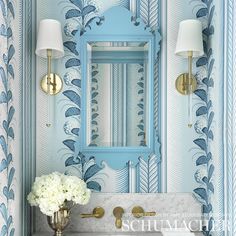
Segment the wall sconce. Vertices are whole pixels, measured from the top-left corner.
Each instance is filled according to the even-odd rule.
[[[61,26],[60,22],[57,21],[52,19],[43,19],[45,20],[41,20],[39,26],[37,42],[36,51],[35,50],[36,55],[40,57],[47,58],[47,75],[44,76],[41,81],[41,87],[43,91],[49,95],[55,95],[61,91],[63,83],[62,80],[59,75],[56,74],[51,72],[51,64],[52,58],[60,58],[64,56],[64,52],[63,43],[62,39]]]
[[[192,73],[192,61],[193,57],[201,57],[204,53],[203,47],[202,30],[202,25],[200,21],[191,19],[189,20],[185,20],[180,22],[177,42],[175,54],[183,57],[188,59],[188,73],[184,73],[178,76],[175,84],[178,92],[184,95],[188,95],[188,127],[192,128],[192,95],[194,91],[195,91],[197,87],[197,83],[196,79]]]

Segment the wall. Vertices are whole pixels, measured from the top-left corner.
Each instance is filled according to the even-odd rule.
[[[110,158],[105,160],[97,155],[94,158],[79,156],[76,146],[78,146],[80,122],[80,115],[74,115],[74,111],[80,109],[80,98],[81,91],[79,85],[73,83],[80,80],[80,70],[78,58],[78,54],[74,47],[74,41],[73,30],[76,30],[78,25],[76,18],[70,18],[68,12],[72,9],[79,9],[79,5],[72,1],[63,1],[57,4],[59,11],[50,12],[45,6],[50,3],[47,1],[41,2],[37,7],[38,21],[49,16],[59,20],[64,27],[64,39],[66,54],[63,60],[59,60],[55,62],[55,70],[62,75],[64,82],[64,90],[60,95],[50,99],[49,103],[53,113],[51,117],[53,125],[48,129],[45,125],[47,121],[48,113],[46,108],[48,103],[47,98],[39,88],[37,91],[37,106],[38,110],[37,119],[37,175],[44,173],[48,173],[54,170],[66,171],[77,175],[83,178],[86,173],[89,173],[90,178],[85,180],[95,191],[114,192],[157,192],[160,187],[158,184],[159,175],[157,170],[160,159],[160,155],[151,155],[147,161],[143,156],[131,162],[130,158],[123,155],[119,155],[119,159],[115,159]],[[93,17],[103,12],[109,6],[109,2],[97,2],[85,1],[83,7],[85,8],[90,4],[96,4],[96,9],[86,15],[85,25]],[[152,19],[147,18],[146,20],[150,21],[154,30],[158,22],[158,2],[153,0],[151,7],[155,7],[152,15]],[[45,65],[46,61],[37,57],[37,80],[39,81],[45,70]],[[124,1],[119,1],[119,5],[128,7],[128,3]],[[143,9],[140,13],[144,18],[146,13]],[[138,182],[134,176],[139,176]],[[143,188],[139,182],[144,183]],[[117,5],[114,1],[113,5]],[[46,144],[50,142],[50,146]],[[55,165],[51,165],[52,161]],[[157,143],[157,149],[159,148]]]
[[[179,192],[194,191],[200,202],[204,203],[204,212],[209,217],[222,219],[223,215],[223,199],[224,193],[223,188],[224,174],[223,141],[223,106],[224,100],[223,93],[223,61],[222,57],[223,53],[223,5],[222,1],[212,1],[206,4],[199,1],[182,1],[178,4],[174,4],[173,1],[168,1],[167,6],[168,11],[167,16],[167,78],[172,78],[167,80],[167,128],[166,135],[167,144],[166,148],[167,170],[167,191]],[[193,129],[186,128],[187,120],[186,98],[178,94],[174,85],[174,80],[178,75],[184,71],[183,62],[186,68],[186,61],[175,56],[174,53],[175,41],[177,36],[178,22],[187,18],[195,18],[196,16],[202,21],[204,28],[203,34],[206,45],[206,55],[196,60],[194,70],[197,76],[199,86],[194,96],[193,112],[195,116]],[[186,15],[178,14],[184,7]]]
[[[160,25],[163,39],[162,50],[162,75],[160,83],[162,94],[162,124],[160,128],[161,134],[160,139],[162,146],[162,190],[169,192],[190,192],[194,191],[201,202],[207,202],[205,209],[208,215],[212,217],[212,212],[221,217],[223,212],[223,124],[223,60],[223,4],[221,0],[205,1],[208,5],[201,1],[182,1],[178,4],[175,0],[161,1],[162,15]],[[20,221],[21,181],[21,131],[20,126],[22,121],[21,110],[21,102],[22,96],[20,79],[23,79],[21,66],[18,62],[22,60],[22,36],[21,1],[13,2],[1,1],[1,9],[0,20],[1,24],[9,26],[8,37],[2,25],[0,32],[0,49],[2,55],[0,60],[1,72],[0,91],[1,89],[0,136],[1,145],[0,152],[0,213],[0,235],[4,235],[7,230],[9,235],[20,235],[21,225]],[[195,61],[198,66],[193,70],[198,73],[198,80],[201,80],[201,89],[207,91],[206,96],[202,90],[194,98],[193,110],[203,114],[195,117],[196,126],[191,130],[186,127],[186,99],[178,94],[174,88],[174,83],[176,76],[186,70],[186,61],[173,55],[174,51],[179,20],[190,18],[195,18],[197,14],[205,26],[210,25],[209,31],[205,31],[206,34],[211,33],[205,37],[207,43],[208,58]],[[37,110],[36,119],[37,129],[36,144],[37,170],[35,174],[39,175],[56,170],[65,171],[65,162],[71,153],[63,143],[70,134],[70,127],[78,126],[78,119],[72,119],[66,124],[65,111],[71,104],[68,99],[62,95],[51,101],[51,107],[56,108],[53,112],[54,126],[49,129],[45,127],[47,116],[45,109],[45,105],[48,101],[37,85]],[[66,34],[76,25],[75,21],[65,21],[65,12],[73,7],[69,0],[59,1],[50,1],[37,1],[37,21],[48,17],[60,20],[65,27]],[[53,69],[62,75],[70,75],[64,77],[65,82],[69,82],[72,76],[78,76],[72,73],[68,74],[64,64],[72,54],[67,50],[65,59],[56,61]],[[125,1],[93,1],[98,7],[99,12],[103,12],[112,5],[119,4],[128,7],[129,3]],[[125,170],[117,173],[114,169],[110,169],[110,182],[106,181],[108,187],[103,191],[118,191],[109,186],[120,174],[124,175]],[[45,61],[37,58],[37,84],[45,71]],[[213,105],[206,114],[197,110],[211,100]],[[135,0],[130,5],[134,12],[138,12]],[[201,129],[205,126],[210,126],[207,133]],[[5,228],[7,219],[10,223],[9,228]],[[65,89],[71,88],[71,84],[67,83]],[[205,164],[207,154],[211,159]],[[64,35],[64,42],[71,37]],[[3,97],[5,92],[9,92],[7,98]],[[214,117],[211,122],[212,115],[214,111]],[[8,73],[5,72],[8,65]],[[210,177],[211,181],[205,180]],[[207,11],[207,7],[209,14],[205,15]],[[209,80],[204,80],[205,76]]]
[[[214,211],[217,217],[222,217],[223,211],[223,94],[223,46],[223,4],[221,0],[207,1],[195,1],[185,0],[177,2],[172,0],[158,2],[156,1],[140,1],[144,4],[155,4],[150,9],[161,9],[160,31],[163,38],[161,50],[161,75],[160,79],[161,105],[159,109],[162,120],[159,129],[162,148],[162,170],[160,190],[170,192],[194,192],[198,198],[205,206],[205,212],[210,217]],[[72,133],[73,128],[79,127],[79,120],[75,117],[65,117],[65,111],[74,105],[70,98],[62,94],[49,102],[53,112],[52,116],[53,126],[49,128],[45,127],[47,116],[45,105],[48,101],[45,95],[38,87],[37,92],[37,142],[36,146],[37,150],[37,175],[48,173],[55,170],[62,171],[72,171],[66,166],[66,162],[73,154],[73,144],[64,140],[73,140],[77,137]],[[187,126],[187,101],[186,97],[179,95],[174,86],[176,77],[187,70],[187,61],[174,55],[175,46],[179,22],[184,19],[197,17],[203,22],[204,30],[205,49],[206,55],[199,59],[194,59],[194,71],[197,75],[199,89],[194,96],[193,110],[194,114],[194,126],[191,130]],[[76,19],[65,19],[65,13],[76,6],[68,0],[53,2],[53,7],[50,0],[37,1],[37,21],[46,17],[58,19],[62,23],[64,30],[64,41],[74,40],[70,33],[77,27]],[[65,84],[64,92],[70,90],[81,92],[70,83],[78,77],[78,71],[73,69],[67,64],[68,60],[76,57],[73,51],[66,48],[66,55],[64,59],[56,61],[53,69],[63,76]],[[115,183],[118,177],[128,175],[125,166],[128,160],[124,158],[118,170],[110,167],[103,163],[110,178],[105,179],[101,191],[121,191],[121,189],[116,187],[120,182]],[[86,3],[95,4],[98,10],[94,14],[101,13],[111,6],[118,4],[128,7],[129,3],[125,1],[90,1]],[[131,1],[130,6],[133,12],[141,13],[141,17],[145,20],[153,23],[151,18],[147,20],[142,12],[142,4]],[[45,72],[46,62],[37,57],[37,81]],[[125,185],[122,191],[129,191],[133,188]],[[78,173],[77,167],[73,164],[74,173]],[[87,164],[92,165],[96,164],[93,159]],[[159,160],[155,159],[153,163],[157,165]],[[94,176],[95,179],[102,176]],[[157,176],[154,181],[158,181]],[[159,190],[155,187],[154,191]],[[141,6],[141,12],[139,7],[135,6]]]
[[[0,3],[1,8],[0,13],[0,85],[0,155],[0,236],[8,235],[12,236],[17,235],[21,235],[21,199],[21,187],[22,181],[21,164],[22,160],[21,151],[21,127],[22,123],[21,108],[22,89],[21,85],[22,75],[22,66],[17,62],[22,61],[22,1],[9,1],[1,0]]]

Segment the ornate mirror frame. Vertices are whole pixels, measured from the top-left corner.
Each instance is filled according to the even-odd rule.
[[[160,45],[161,37],[158,31],[153,32],[143,23],[141,19],[137,19],[133,17],[130,11],[122,7],[113,7],[104,13],[103,17],[99,17],[93,20],[91,24],[81,32],[77,32],[76,36],[77,50],[80,54],[81,68],[81,95],[82,99],[81,104],[81,117],[80,140],[78,150],[80,152],[84,155],[95,156],[97,161],[101,161],[106,160],[112,167],[116,167],[121,160],[127,161],[127,158],[134,163],[137,163],[139,156],[147,157],[154,154],[160,157],[158,137],[157,131],[154,127],[154,66],[157,55],[160,49]],[[87,42],[101,42],[149,42],[149,72],[150,70],[148,81],[149,85],[148,104],[149,115],[148,122],[149,123],[147,135],[149,142],[149,146],[131,147],[91,147],[86,145],[87,118],[87,98],[86,94],[88,82],[87,75]]]

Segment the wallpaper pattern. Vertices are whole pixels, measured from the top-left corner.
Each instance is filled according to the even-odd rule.
[[[64,31],[66,39],[64,45],[68,54],[65,63],[65,72],[64,76],[65,88],[63,95],[66,99],[66,108],[64,112],[65,122],[63,129],[67,138],[62,141],[67,150],[64,162],[67,172],[75,173],[83,178],[91,189],[95,191],[124,192],[159,192],[159,178],[160,156],[151,155],[147,161],[140,157],[136,166],[128,160],[123,163],[123,168],[117,170],[110,168],[107,162],[97,163],[95,157],[86,157],[81,153],[76,152],[76,141],[79,135],[80,124],[81,86],[78,53],[75,48],[74,36],[78,25],[82,34],[94,18],[100,15],[102,7],[99,1],[85,0],[62,0],[61,4],[65,20]],[[17,126],[18,116],[16,103],[18,96],[15,89],[17,82],[17,73],[16,40],[18,36],[15,31],[20,3],[9,0],[0,0],[0,100],[0,201],[0,236],[12,235],[19,235],[18,230],[20,226],[17,216],[16,203],[20,198],[17,191],[17,185],[21,180],[17,173],[20,168],[15,152],[17,148]],[[205,235],[213,235],[212,229],[213,215],[216,211],[217,200],[222,196],[214,196],[216,191],[216,167],[215,163],[219,157],[213,155],[213,145],[215,145],[216,134],[213,127],[217,110],[213,97],[216,82],[214,69],[217,59],[215,55],[216,51],[212,46],[212,38],[215,33],[216,6],[221,4],[216,0],[196,0],[192,8],[197,9],[196,17],[200,19],[205,27],[203,31],[205,55],[196,62],[196,66],[202,73],[197,74],[200,87],[195,93],[199,100],[197,102],[195,131],[197,136],[193,141],[197,149],[193,160],[196,164],[196,173],[192,175],[196,181],[197,187],[193,189],[200,202],[204,204],[203,210],[209,220],[208,228],[204,230]],[[159,6],[158,1],[154,0],[147,1],[143,0],[137,1],[141,4],[136,4],[131,0],[130,5],[128,1],[115,1],[114,5],[122,5],[126,7],[139,5],[134,9],[130,9],[139,16],[155,30],[159,23]],[[107,1],[107,6],[111,6],[111,1]],[[161,149],[158,144],[156,149]],[[155,72],[158,73],[158,67]]]
[[[205,54],[196,61],[196,66],[204,68],[204,72],[197,74],[199,88],[195,92],[195,94],[200,100],[198,107],[196,111],[197,120],[195,124],[195,130],[199,137],[193,141],[198,146],[196,164],[198,168],[195,174],[195,179],[199,186],[193,190],[199,199],[203,204],[203,212],[209,221],[207,227],[205,225],[203,228],[204,235],[210,235],[212,228],[214,219],[212,215],[214,210],[213,208],[211,195],[214,194],[214,184],[213,177],[215,168],[212,159],[214,158],[212,155],[211,149],[214,139],[214,134],[212,128],[212,123],[214,119],[214,109],[210,94],[212,93],[214,86],[214,77],[212,76],[214,68],[214,63],[215,61],[213,51],[210,43],[212,36],[214,33],[213,17],[215,16],[215,6],[213,1],[206,1],[198,10],[196,14],[197,18],[203,21],[203,25],[207,25],[203,30],[204,50]]]
[[[196,137],[193,141],[197,148],[195,149],[194,158],[196,165],[195,179],[198,185],[193,191],[198,199],[203,205],[203,212],[207,222],[203,229],[204,235],[223,235],[223,226],[222,221],[224,212],[223,206],[224,202],[223,181],[223,155],[221,151],[223,147],[222,140],[222,134],[223,124],[221,124],[223,104],[223,96],[215,96],[215,94],[223,94],[222,84],[223,70],[221,56],[223,52],[219,46],[219,42],[223,42],[221,19],[223,6],[220,1],[197,1],[194,5],[196,13],[196,18],[202,21],[203,26],[204,54],[205,55],[197,59],[196,66],[198,68],[197,77],[199,88],[194,92],[197,98],[195,107],[196,111],[196,120],[195,127]],[[222,222],[221,223],[216,223],[218,229],[216,233],[215,229],[214,222],[218,222]]]
[[[236,177],[236,126],[236,98],[235,94],[236,88],[235,78],[236,70],[236,41],[235,43],[236,29],[235,25],[236,19],[235,14],[236,8],[235,1],[231,0],[225,2],[225,9],[227,9],[227,14],[225,14],[225,30],[224,34],[226,38],[225,43],[226,49],[226,53],[224,59],[226,63],[225,67],[226,73],[224,80],[227,87],[227,92],[226,99],[227,97],[225,112],[226,110],[226,124],[224,133],[226,134],[226,139],[225,152],[227,157],[226,164],[226,175],[225,175],[227,182],[225,186],[225,208],[226,216],[229,221],[229,228],[227,234],[228,236],[232,236],[236,235]]]
[[[128,160],[123,164],[124,168],[116,170],[109,167],[109,163],[104,162],[103,160],[101,164],[96,162],[96,157],[86,157],[78,151],[78,145],[80,126],[81,96],[81,80],[80,61],[78,58],[79,53],[76,49],[76,43],[74,39],[75,34],[79,31],[81,36],[86,31],[86,27],[90,27],[90,23],[97,17],[100,23],[104,20],[98,6],[97,2],[88,0],[70,0],[64,2],[68,7],[65,13],[65,21],[64,32],[67,38],[64,44],[65,48],[69,51],[69,56],[65,63],[66,72],[64,75],[64,81],[67,87],[62,94],[69,100],[65,114],[66,121],[64,125],[64,131],[68,138],[62,141],[70,153],[65,162],[65,166],[68,167],[66,172],[78,175],[85,180],[89,188],[95,191],[112,192],[158,192],[159,186],[158,169],[159,171],[160,157],[159,144],[157,139],[156,146],[157,155],[152,155],[146,160],[140,156],[137,164]],[[139,15],[144,21],[148,27],[151,26],[153,31],[157,30],[158,22],[158,1],[154,0],[150,1],[140,1],[140,10]],[[99,111],[96,104],[97,91],[93,90],[92,96],[93,106],[92,122],[96,125],[96,120],[99,115]],[[143,114],[142,110],[143,105],[141,102],[136,105],[139,109],[139,116]],[[92,141],[99,137],[93,126]],[[139,134],[143,135],[143,126],[141,122],[138,126],[140,130]],[[138,82],[139,90],[142,91],[142,82]],[[98,74],[94,69],[93,74],[94,77]],[[96,82],[96,78],[93,77],[93,82]],[[141,68],[138,73],[143,73]],[[124,5],[121,1],[119,4]]]
[[[217,187],[222,184],[221,179],[222,157],[220,150],[219,139],[223,139],[219,115],[222,111],[222,105],[215,97],[219,95],[220,75],[218,67],[220,63],[220,52],[215,44],[220,44],[219,34],[221,20],[221,2],[217,0],[184,0],[173,5],[169,0],[166,13],[171,20],[168,29],[174,32],[177,25],[174,21],[192,17],[200,19],[204,27],[203,34],[205,55],[196,61],[197,78],[199,87],[195,93],[193,110],[196,110],[196,122],[193,130],[182,130],[185,117],[184,110],[179,109],[181,113],[172,113],[172,106],[167,107],[167,115],[171,121],[170,140],[166,140],[170,156],[165,157],[168,165],[172,167],[168,169],[168,184],[167,191],[193,191],[198,199],[204,206],[203,211],[210,220],[205,231],[205,235],[212,235],[211,230],[214,214],[222,213],[223,191]],[[145,1],[147,0],[114,1],[64,0],[58,4],[58,8],[61,13],[60,20],[63,24],[64,34],[64,43],[66,54],[63,71],[64,87],[63,93],[59,99],[63,102],[63,128],[63,133],[60,137],[58,152],[59,156],[58,161],[61,170],[78,175],[86,181],[89,187],[95,191],[112,192],[160,192],[160,156],[150,156],[148,160],[140,157],[135,165],[127,159],[122,161],[122,168],[116,169],[110,167],[110,163],[97,160],[96,156],[86,157],[77,150],[80,129],[81,95],[81,85],[79,53],[76,49],[76,44],[74,36],[78,29],[83,33],[90,24],[92,20],[101,16],[100,21],[102,22],[102,13],[110,7],[116,5],[121,5],[128,8],[154,30],[160,25],[160,5],[157,0]],[[175,93],[172,75],[178,72],[178,68],[173,68],[176,57],[168,62],[173,74],[168,73],[171,88],[167,93],[170,98],[170,103],[174,101],[174,106],[179,105],[181,100]],[[174,54],[173,50],[176,39],[171,32],[171,36],[164,35],[164,40],[168,40],[169,54]],[[155,86],[156,103],[154,112],[159,113],[159,85],[157,80]],[[189,142],[184,143],[171,137],[186,135]],[[155,127],[157,131],[160,117],[156,116]],[[98,119],[99,113],[94,112],[94,121]],[[178,114],[178,117],[172,117],[172,114]],[[95,101],[97,96],[95,90],[94,97]],[[155,73],[159,73],[157,65]],[[45,159],[45,167],[49,160]],[[96,69],[93,76],[96,78]],[[161,149],[159,144],[156,149]],[[50,14],[46,12],[43,16]],[[39,173],[43,172],[40,168]],[[172,15],[168,15],[170,11]]]
[[[15,141],[15,129],[16,125],[15,118],[15,111],[14,94],[12,89],[16,71],[15,70],[15,51],[14,30],[16,5],[13,1],[9,0],[8,1],[2,0],[0,2],[1,9],[0,12],[0,50],[1,54],[0,65],[0,121],[1,125],[0,130],[0,144],[1,148],[0,153],[0,235],[3,236],[7,235],[11,236],[15,235],[15,229],[17,221],[16,215],[13,210],[16,203],[15,201],[16,195],[15,185],[16,179],[15,172],[16,165],[15,167],[14,159],[16,158],[12,152]]]
[[[78,122],[76,127],[72,127],[70,124],[70,121],[66,121],[64,128],[65,133],[71,138],[63,141],[63,144],[72,152],[70,158],[69,156],[65,162],[65,166],[76,166],[80,177],[86,181],[88,187],[96,191],[101,191],[101,184],[94,180],[94,176],[100,172],[102,168],[97,165],[94,158],[86,159],[82,153],[75,153],[76,149],[75,145],[78,139],[80,127],[79,124],[81,105],[81,89],[80,66],[80,61],[78,58],[79,53],[76,49],[76,42],[73,41],[73,38],[79,29],[81,36],[86,31],[86,27],[88,27],[92,20],[99,16],[97,16],[98,11],[94,4],[90,1],[85,2],[80,0],[74,1],[71,0],[70,3],[72,4],[70,9],[65,13],[65,18],[67,22],[64,28],[65,35],[68,37],[68,41],[64,42],[64,46],[70,51],[71,55],[64,65],[67,71],[64,77],[64,82],[69,88],[63,92],[63,95],[67,97],[72,103],[69,107],[65,112],[65,116],[67,120],[76,117]],[[98,114],[96,113],[92,115],[95,121]],[[74,21],[76,24],[72,25]],[[94,100],[96,97],[94,95]],[[96,137],[94,133],[94,138]]]

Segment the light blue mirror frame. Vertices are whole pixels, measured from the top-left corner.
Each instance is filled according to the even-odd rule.
[[[77,32],[76,36],[77,50],[80,54],[82,79],[81,84],[81,95],[82,99],[81,104],[81,117],[80,140],[79,144],[77,147],[77,153],[81,153],[86,156],[95,156],[98,161],[106,160],[111,167],[120,168],[127,159],[133,162],[134,164],[138,162],[138,157],[141,156],[144,158],[154,154],[160,158],[160,145],[158,139],[158,134],[154,126],[154,66],[160,47],[161,36],[157,30],[154,32],[143,23],[141,19],[137,19],[133,17],[130,11],[122,7],[113,7],[104,13],[102,17],[94,19],[90,26],[85,29],[85,32]],[[86,93],[88,85],[87,63],[87,44],[90,42],[148,42],[149,48],[149,63],[148,90],[148,108],[149,114],[147,135],[149,142],[147,146],[129,147],[93,147],[87,146],[86,139],[87,141],[87,123],[88,119],[87,114],[87,100],[88,98]]]

